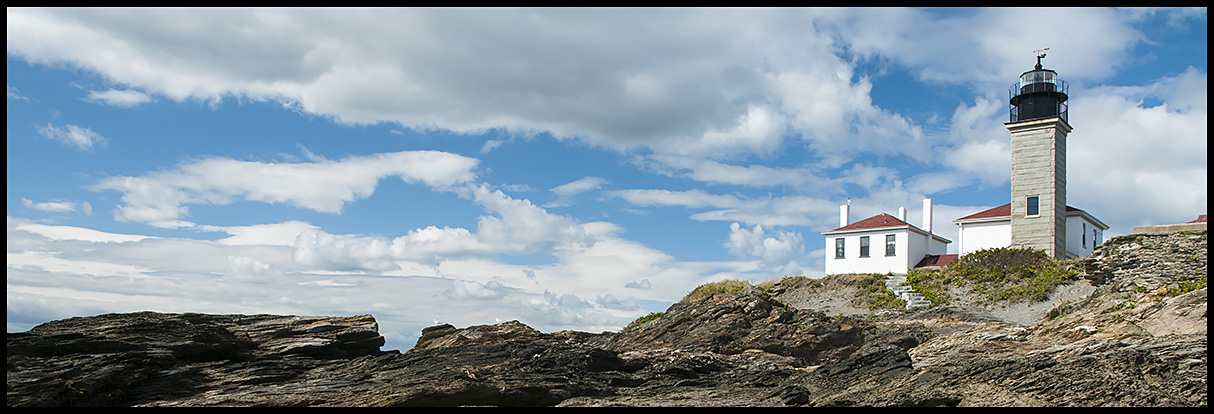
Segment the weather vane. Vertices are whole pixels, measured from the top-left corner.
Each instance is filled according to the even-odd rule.
[[[1050,50],[1049,46],[1044,48],[1033,51],[1037,55],[1037,60],[1036,69],[1042,69],[1041,60],[1042,58],[1046,57],[1046,51]]]

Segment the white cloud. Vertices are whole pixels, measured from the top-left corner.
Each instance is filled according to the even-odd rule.
[[[749,198],[732,195],[713,194],[700,190],[677,191],[632,189],[611,191],[612,196],[621,198],[633,204],[641,206],[680,206],[694,209],[709,208],[716,209],[692,214],[690,218],[701,221],[737,221],[751,225],[782,226],[808,226],[821,227],[826,225],[832,212],[837,212],[838,203],[828,200],[804,196],[796,196]]]
[[[74,202],[51,202],[35,203],[27,198],[22,198],[23,205],[28,208],[45,212],[58,213],[62,213],[75,211],[78,204]],[[86,203],[80,204],[82,208],[88,204]],[[88,211],[92,211],[90,207]]]
[[[837,214],[838,204],[832,201],[803,196],[787,196],[750,199],[738,207],[726,208],[692,214],[691,219],[705,221],[736,221],[752,225],[777,226],[808,226],[813,228],[824,227],[831,221],[831,211]]]
[[[494,215],[481,216],[478,220],[477,239],[484,243],[499,248],[508,253],[518,254],[533,253],[542,245],[554,244],[558,248],[590,242],[592,239],[583,224],[567,216],[552,214],[524,199],[514,199],[497,190],[490,190],[486,185],[471,185],[460,191]]]
[[[587,177],[555,187],[551,191],[558,196],[558,199],[550,203],[545,204],[545,207],[560,207],[572,205],[572,197],[578,194],[588,191],[596,190],[609,183],[609,181],[600,177]]]
[[[613,196],[622,198],[631,203],[642,206],[681,206],[694,208],[705,207],[736,207],[745,203],[736,196],[711,194],[702,190],[676,191],[652,189],[632,189],[630,190],[617,190],[609,192]]]
[[[554,188],[551,190],[558,195],[564,197],[575,195],[583,192],[597,189],[609,182],[601,177],[586,177]]]
[[[651,288],[652,286],[648,279],[641,279],[640,281],[634,282],[628,282],[625,286],[626,288],[635,289],[642,289],[642,290]]]
[[[834,11],[802,9],[572,10],[532,9],[384,9],[356,10],[270,9],[254,10],[140,9],[112,10],[72,9],[9,9],[7,31],[10,54],[34,63],[66,63],[88,69],[124,88],[95,92],[95,99],[115,104],[133,104],[154,95],[171,99],[216,102],[226,97],[280,102],[301,111],[355,124],[397,123],[407,128],[475,133],[498,129],[527,137],[546,130],[559,139],[574,138],[612,149],[648,148],[663,153],[714,157],[773,153],[790,134],[804,136],[818,151],[850,153],[856,142],[870,143],[875,150],[919,152],[919,130],[903,117],[872,105],[869,81],[856,78],[851,64],[835,56],[835,40],[814,30],[819,22],[839,18]],[[486,141],[482,152],[494,149],[501,141]],[[189,26],[168,23],[189,20]]]
[[[836,193],[841,190],[841,183],[820,176],[810,168],[778,168],[758,164],[748,165],[734,165],[714,160],[688,156],[663,155],[649,156],[638,161],[642,166],[662,174],[680,177],[711,184],[720,184],[739,185],[751,187],[769,187],[784,186],[796,188],[801,190],[827,194]]]
[[[475,232],[462,228],[432,226],[413,230],[404,235],[390,239],[378,236],[336,235],[317,230],[302,231],[293,243],[295,260],[311,266],[334,270],[363,269],[382,271],[398,268],[397,261],[417,262],[432,265],[447,260],[487,258],[500,254],[518,255],[536,253],[545,249],[568,249],[589,243],[613,231],[595,223],[583,224],[569,217],[552,214],[526,200],[515,199],[481,184],[471,184],[455,191],[479,205],[489,213],[478,218],[478,225]]]
[[[38,132],[45,138],[75,147],[80,150],[89,151],[95,146],[105,146],[107,141],[106,138],[88,128],[75,125],[67,125],[62,127],[58,127],[48,123],[46,126],[37,126]]]
[[[1208,105],[1208,88],[1207,73],[1196,68],[1190,67],[1176,77],[1160,79],[1152,86],[1155,95],[1167,103],[1171,109],[1180,112],[1195,112],[1206,113]]]
[[[802,274],[798,260],[804,257],[804,251],[801,235],[797,233],[780,231],[776,232],[769,237],[760,224],[751,229],[747,229],[736,223],[731,223],[729,240],[725,245],[729,251],[743,260],[759,260],[761,268],[778,270],[785,275],[797,275]]]
[[[318,227],[305,222],[295,221],[289,221],[280,223],[244,226],[219,226],[203,225],[197,226],[198,230],[224,232],[232,236],[218,240],[219,243],[231,245],[262,245],[293,246],[299,235],[305,232],[318,230]]]
[[[499,147],[504,144],[502,140],[487,140],[483,145],[480,152],[482,154],[486,154],[495,148]]]
[[[103,234],[87,235],[68,227],[39,225],[10,217],[8,233],[9,329],[24,330],[32,323],[71,316],[152,309],[167,312],[310,314],[373,313],[393,348],[407,349],[432,319],[463,326],[516,318],[538,329],[615,330],[649,310],[639,308],[638,301],[670,303],[711,275],[721,278],[738,276],[728,271],[746,266],[728,263],[680,263],[667,254],[613,236],[614,227],[605,223],[587,223],[587,232],[598,238],[591,243],[574,243],[553,251],[556,263],[534,266],[508,265],[485,255],[483,259],[460,258],[458,254],[437,256],[438,265],[428,265],[393,256],[393,240],[357,235],[333,236],[320,230],[304,231],[300,236],[332,239],[314,244],[323,248],[327,262],[315,263],[299,259],[294,248],[276,245],[281,230],[306,227],[297,223],[224,229],[248,241],[269,240],[263,245]],[[378,271],[368,264],[382,264],[386,270]],[[275,237],[257,237],[267,232]]]
[[[88,96],[84,99],[87,101],[100,103],[105,105],[128,108],[152,101],[151,97],[145,93],[134,90],[122,90],[108,89],[104,91],[89,91]]]
[[[8,268],[43,272],[85,275],[95,277],[108,277],[132,279],[140,279],[147,278],[150,270],[137,266],[117,264],[98,261],[69,260],[56,257],[52,254],[41,252],[7,253],[7,264]]]
[[[502,290],[503,286],[496,281],[492,281],[485,284],[481,284],[473,281],[461,280],[452,280],[452,287],[444,292],[447,297],[454,300],[462,300],[475,299],[479,300],[496,299],[503,295]]]
[[[996,185],[1006,183],[1010,178],[1010,137],[1009,140],[996,140],[966,143],[951,149],[942,158],[946,164],[957,169],[959,174],[974,174],[985,182]]]
[[[862,56],[889,59],[916,70],[920,79],[947,84],[968,85],[979,91],[992,91],[988,98],[1003,98],[1009,84],[1034,63],[1034,50],[1050,46],[1046,64],[1073,80],[1097,80],[1107,78],[1128,61],[1127,55],[1135,45],[1146,39],[1141,32],[1129,26],[1132,19],[1130,13],[1106,8],[984,8],[942,16],[940,11],[916,9],[861,9],[836,9],[837,18],[824,20],[825,25],[852,53]],[[1024,30],[1024,23],[1043,20],[1068,23],[1038,25],[1032,30]]]
[[[7,99],[18,100],[22,101],[29,102],[29,98],[21,94],[18,88],[14,87],[10,85],[6,85],[7,93]]]
[[[924,194],[930,194],[948,192],[963,187],[972,183],[972,179],[968,176],[954,171],[947,171],[943,172],[937,172],[920,174],[909,178],[906,187],[908,191]]]
[[[338,161],[321,160],[298,163],[275,163],[233,160],[226,158],[209,158],[183,164],[174,169],[154,172],[138,177],[121,176],[108,178],[93,186],[97,190],[121,191],[123,204],[115,210],[115,220],[143,222],[162,227],[180,227],[193,225],[179,220],[188,214],[188,204],[206,203],[222,205],[241,200],[271,203],[285,203],[326,213],[338,213],[346,203],[370,196],[381,178],[396,176],[409,183],[420,183],[442,189],[474,179],[477,160],[453,154],[434,151],[407,151],[402,152],[349,157]]]
[[[734,123],[722,127],[706,129],[701,135],[666,141],[652,146],[662,153],[714,157],[729,156],[724,154],[752,153],[767,155],[774,153],[783,140],[787,129],[787,119],[774,108],[764,105],[749,105],[745,112],[737,115]]]
[[[58,226],[39,224],[7,217],[8,231],[20,230],[41,236],[51,240],[77,240],[93,242],[120,242],[139,241],[149,237],[148,236],[121,234],[110,233],[84,228],[69,226]]]
[[[1205,89],[1180,88],[1181,85],[1200,86],[1205,84],[1206,73],[1188,71],[1174,78],[1165,78],[1143,87],[1111,87],[1091,89],[1076,95],[1069,111],[1075,129],[1068,138],[1068,204],[1081,208],[1109,223],[1126,223],[1123,227],[1109,230],[1116,234],[1128,234],[1134,225],[1165,224],[1188,221],[1207,211],[1207,171],[1208,137],[1207,114],[1203,102],[1207,99]],[[1176,106],[1146,103],[1149,98],[1173,98],[1183,96]]]

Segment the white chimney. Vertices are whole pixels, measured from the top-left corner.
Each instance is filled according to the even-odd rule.
[[[898,219],[904,222],[906,221],[906,211],[905,207],[900,206],[898,210]]]
[[[928,234],[932,234],[932,200],[929,198],[925,198],[923,201],[923,228]]]
[[[846,227],[849,223],[849,205],[845,204],[840,206],[840,227]]]

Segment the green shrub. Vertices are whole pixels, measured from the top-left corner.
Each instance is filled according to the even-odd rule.
[[[857,287],[861,289],[866,290],[871,293],[877,293],[888,290],[885,286],[885,281],[888,276],[886,275],[874,274],[870,274],[857,281]]]
[[[625,331],[633,328],[650,321],[660,318],[665,312],[652,312],[640,317],[635,320],[622,329],[621,331]]]
[[[933,290],[932,286],[941,286],[953,283],[966,286],[991,301],[1040,301],[1046,299],[1056,286],[1074,281],[1078,275],[1073,261],[1051,258],[1044,251],[1028,248],[1003,247],[982,250],[968,254],[945,266],[939,275],[917,275],[914,286],[919,290],[919,284],[925,286],[925,290]]]
[[[934,306],[945,305],[951,302],[952,298],[948,293],[948,286],[951,281],[947,278],[943,276],[941,272],[936,270],[914,269],[907,273],[907,280],[906,284],[912,287]]]
[[[867,293],[853,300],[853,304],[865,307],[870,310],[879,309],[905,309],[907,303],[884,286],[888,275],[876,274],[865,274],[863,277],[857,280],[857,287]]]
[[[885,288],[884,290],[868,294],[869,303],[866,307],[870,310],[881,308],[884,309],[906,309],[906,302],[897,296],[891,291]]]
[[[1167,297],[1178,296],[1201,288],[1202,287],[1207,285],[1207,279],[1205,276],[1197,280],[1183,280],[1178,282],[1176,286],[1170,286],[1160,289],[1159,294]]]

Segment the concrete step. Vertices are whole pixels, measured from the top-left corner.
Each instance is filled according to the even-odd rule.
[[[906,310],[930,307],[931,303],[921,294],[915,291],[913,287],[904,284],[907,279],[905,276],[888,276],[885,284],[887,288],[895,293],[898,297],[906,302]]]

